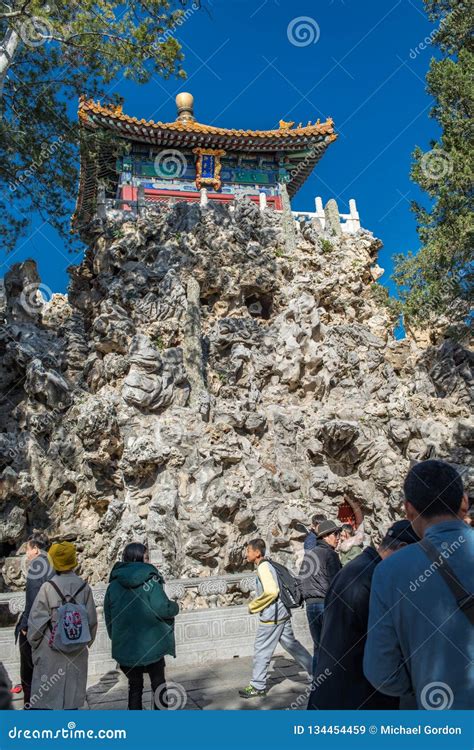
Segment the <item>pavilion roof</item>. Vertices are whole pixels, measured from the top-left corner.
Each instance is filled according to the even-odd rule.
[[[190,149],[199,148],[222,149],[229,153],[236,152],[285,155],[289,164],[290,179],[287,183],[288,192],[291,198],[307,179],[331,142],[337,138],[334,128],[333,120],[329,118],[324,122],[309,123],[305,126],[281,120],[279,128],[267,130],[228,129],[200,123],[195,120],[193,112],[193,97],[189,94],[179,94],[176,100],[178,107],[178,120],[167,123],[137,118],[123,113],[121,105],[103,104],[81,96],[79,103],[78,116],[81,126],[89,131],[106,132],[127,142],[143,143],[158,147],[174,149]],[[81,156],[81,165],[79,189],[73,225],[78,228],[90,220],[94,209],[97,186],[103,172],[110,168],[110,154],[98,153],[93,162],[85,151]]]
[[[105,128],[131,140],[158,145],[172,145],[228,148],[229,151],[241,150],[259,152],[280,151],[284,152],[297,151],[321,142],[327,145],[337,137],[334,131],[333,121],[330,117],[324,122],[309,123],[305,126],[288,123],[281,121],[279,129],[256,130],[228,129],[204,124],[194,121],[177,120],[169,123],[158,121],[140,119],[123,113],[121,106],[105,105],[83,98],[80,101],[78,114],[80,122],[88,128]]]

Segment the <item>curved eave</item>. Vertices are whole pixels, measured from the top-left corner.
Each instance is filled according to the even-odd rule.
[[[319,144],[310,151],[311,155],[301,161],[293,171],[292,177],[288,183],[287,186],[290,198],[294,196],[310,176],[319,160],[321,159],[330,143],[337,139],[337,134],[334,134],[325,139],[325,142]]]
[[[250,151],[297,151],[322,141],[335,133],[331,117],[325,123],[318,123],[299,128],[283,127],[277,130],[235,130],[216,127],[194,122],[185,123],[180,121],[169,123],[155,122],[124,115],[119,108],[105,107],[90,101],[81,100],[79,108],[79,119],[84,126],[92,129],[101,128],[112,131],[123,137],[152,145],[201,146],[211,146],[226,148],[230,150],[243,149]]]

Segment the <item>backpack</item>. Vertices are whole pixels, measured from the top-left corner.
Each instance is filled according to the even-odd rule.
[[[302,587],[300,579],[295,576],[290,570],[283,565],[266,558],[268,562],[272,565],[276,573],[280,590],[279,599],[288,610],[294,609],[303,606],[304,601]]]
[[[54,581],[51,580],[47,582],[51,584],[59,596],[62,602],[57,611],[57,621],[52,627],[50,621],[49,625],[51,632],[48,643],[53,650],[68,653],[79,649],[91,641],[91,637],[87,611],[86,607],[76,602],[76,597],[86,586],[88,582],[83,582],[74,595],[64,595]]]

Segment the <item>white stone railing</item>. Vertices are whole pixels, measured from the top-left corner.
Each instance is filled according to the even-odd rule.
[[[219,607],[219,596],[234,593],[240,593],[246,596],[255,588],[255,575],[250,573],[190,579],[174,579],[165,583],[165,590],[170,599],[180,602],[185,601],[187,610],[193,610]],[[18,614],[24,610],[25,596],[23,592],[0,593],[0,606],[7,606],[10,614]],[[97,607],[102,607],[107,586],[103,584],[93,587],[94,600]]]
[[[177,196],[171,197],[161,196],[152,200],[146,198],[140,193],[137,200],[114,199],[102,197],[97,208],[97,215],[101,220],[111,216],[110,211],[124,211],[126,206],[127,215],[130,220],[135,220],[145,208],[152,209],[155,204],[161,205],[165,203],[174,204],[180,200]],[[323,230],[327,228],[328,218],[322,202],[322,198],[318,196],[315,200],[315,211],[292,211],[297,231],[301,230],[302,223],[317,219]],[[338,212],[340,231],[344,234],[353,234],[361,229],[360,217],[357,208],[355,199],[349,199],[349,206],[350,212],[347,214]],[[282,214],[282,210],[268,204],[266,192],[261,191],[259,195],[259,207],[261,211],[272,210]],[[206,188],[201,188],[200,192],[196,197],[196,201],[203,207],[207,206],[209,202],[208,192]],[[233,201],[229,201],[227,205],[230,212],[234,211]],[[337,222],[337,218],[332,220]]]
[[[356,232],[361,228],[360,221],[360,217],[357,208],[355,199],[350,199],[349,204],[350,214],[339,213],[341,231],[346,234],[352,234]],[[315,200],[316,212],[292,211],[293,215],[298,223],[302,221],[309,221],[313,219],[318,219],[325,230],[327,220],[325,212],[323,207],[322,198],[318,196]]]
[[[249,572],[239,574],[204,578],[171,580],[165,584],[168,595],[180,602],[180,611],[175,622],[175,634],[177,651],[176,666],[189,667],[218,660],[250,656],[253,652],[254,635],[258,624],[258,617],[250,615],[244,601],[254,587],[255,576]],[[106,672],[117,669],[111,654],[111,645],[104,622],[103,607],[106,585],[93,587],[94,598],[98,612],[98,633],[89,653],[89,676],[91,680],[100,679]],[[13,685],[18,682],[20,669],[18,645],[14,642],[14,626],[0,627],[0,651],[2,665]],[[308,649],[312,646],[304,609],[293,612],[293,625],[296,636]],[[24,608],[24,594],[13,592],[0,594],[0,605],[7,606],[11,614],[19,614]],[[233,598],[236,593],[241,595]]]
[[[145,197],[143,190],[138,191],[138,200],[105,198],[105,194],[102,190],[98,206],[98,218],[106,218],[106,210],[121,210],[125,205],[132,215],[130,219],[136,217],[145,207],[149,209],[155,203],[167,203],[174,204],[180,200],[177,196],[170,197],[164,196],[154,197],[153,200]],[[340,226],[343,233],[350,234],[357,232],[361,227],[359,214],[357,208],[355,199],[349,199],[349,214],[339,213]],[[319,195],[315,200],[315,211],[291,211],[298,225],[303,221],[310,221],[317,218],[324,230],[326,228],[327,218],[323,205],[322,199]],[[208,205],[209,201],[207,188],[201,188],[195,199],[203,207]],[[265,211],[269,207],[267,201],[267,194],[262,190],[259,194],[259,206],[261,211]],[[235,208],[229,201],[228,206],[231,211]]]

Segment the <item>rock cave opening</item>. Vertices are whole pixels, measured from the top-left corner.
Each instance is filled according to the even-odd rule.
[[[203,295],[200,298],[200,304],[201,308],[206,308],[210,311],[213,307],[216,302],[220,300],[220,295],[217,293],[211,293],[213,294]]]

